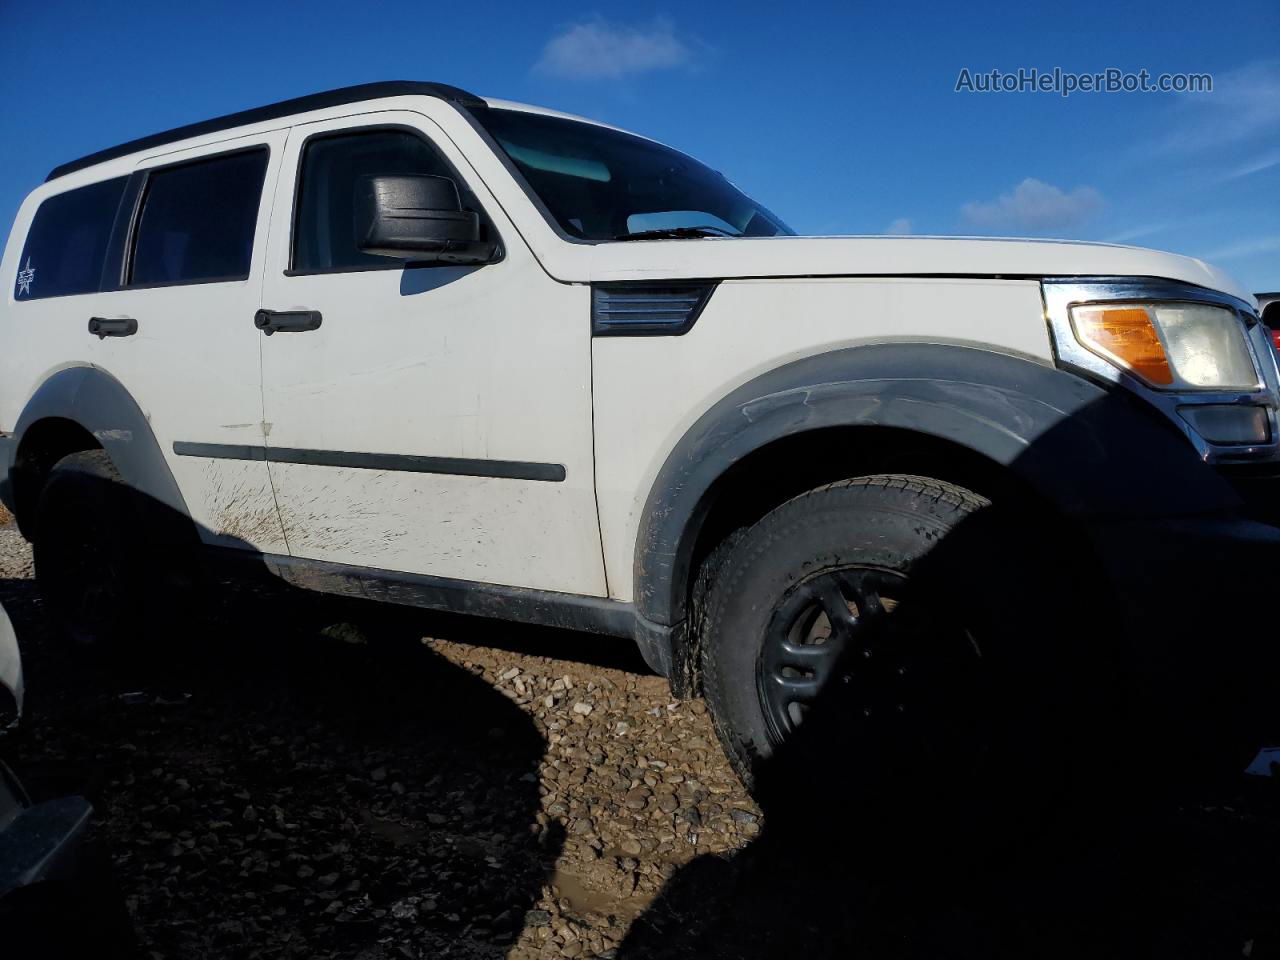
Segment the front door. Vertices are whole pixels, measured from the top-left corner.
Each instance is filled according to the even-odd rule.
[[[415,112],[395,111],[297,126],[292,130],[276,203],[262,306],[269,311],[319,313],[318,327],[264,337],[262,345],[267,458],[290,553],[297,557],[447,578],[600,596],[606,593],[593,485],[588,289],[554,282],[544,273],[475,172],[428,118]],[[501,261],[482,266],[413,266],[358,250],[353,223],[353,199],[359,177],[383,174],[425,174],[455,177],[466,204],[478,210],[505,247]]]

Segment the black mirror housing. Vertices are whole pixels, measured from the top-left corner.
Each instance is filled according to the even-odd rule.
[[[1261,315],[1262,321],[1273,331],[1280,330],[1280,300],[1273,300],[1265,305]]]
[[[482,239],[484,231],[478,213],[463,209],[456,182],[447,177],[420,175],[379,175],[363,177],[357,182],[355,202],[355,227],[358,247],[366,253],[418,262],[457,264],[476,264],[492,262],[498,247],[494,242]]]

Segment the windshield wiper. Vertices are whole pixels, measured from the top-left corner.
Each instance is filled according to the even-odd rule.
[[[687,239],[713,237],[737,237],[742,235],[713,226],[684,226],[653,229],[618,235],[613,238],[614,241],[624,241],[658,239]]]

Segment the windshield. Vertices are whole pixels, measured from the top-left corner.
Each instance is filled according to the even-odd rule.
[[[793,231],[718,173],[686,155],[646,139],[585,122],[515,110],[493,108],[473,111],[477,120],[499,144],[561,229],[571,237],[592,241],[669,236],[733,235],[754,236],[793,235]]]

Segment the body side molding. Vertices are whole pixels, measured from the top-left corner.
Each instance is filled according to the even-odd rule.
[[[174,453],[179,456],[202,458],[263,461],[269,462],[404,472],[411,472],[537,481],[562,482],[567,477],[563,464],[532,462],[356,452],[178,441],[173,444]]]

